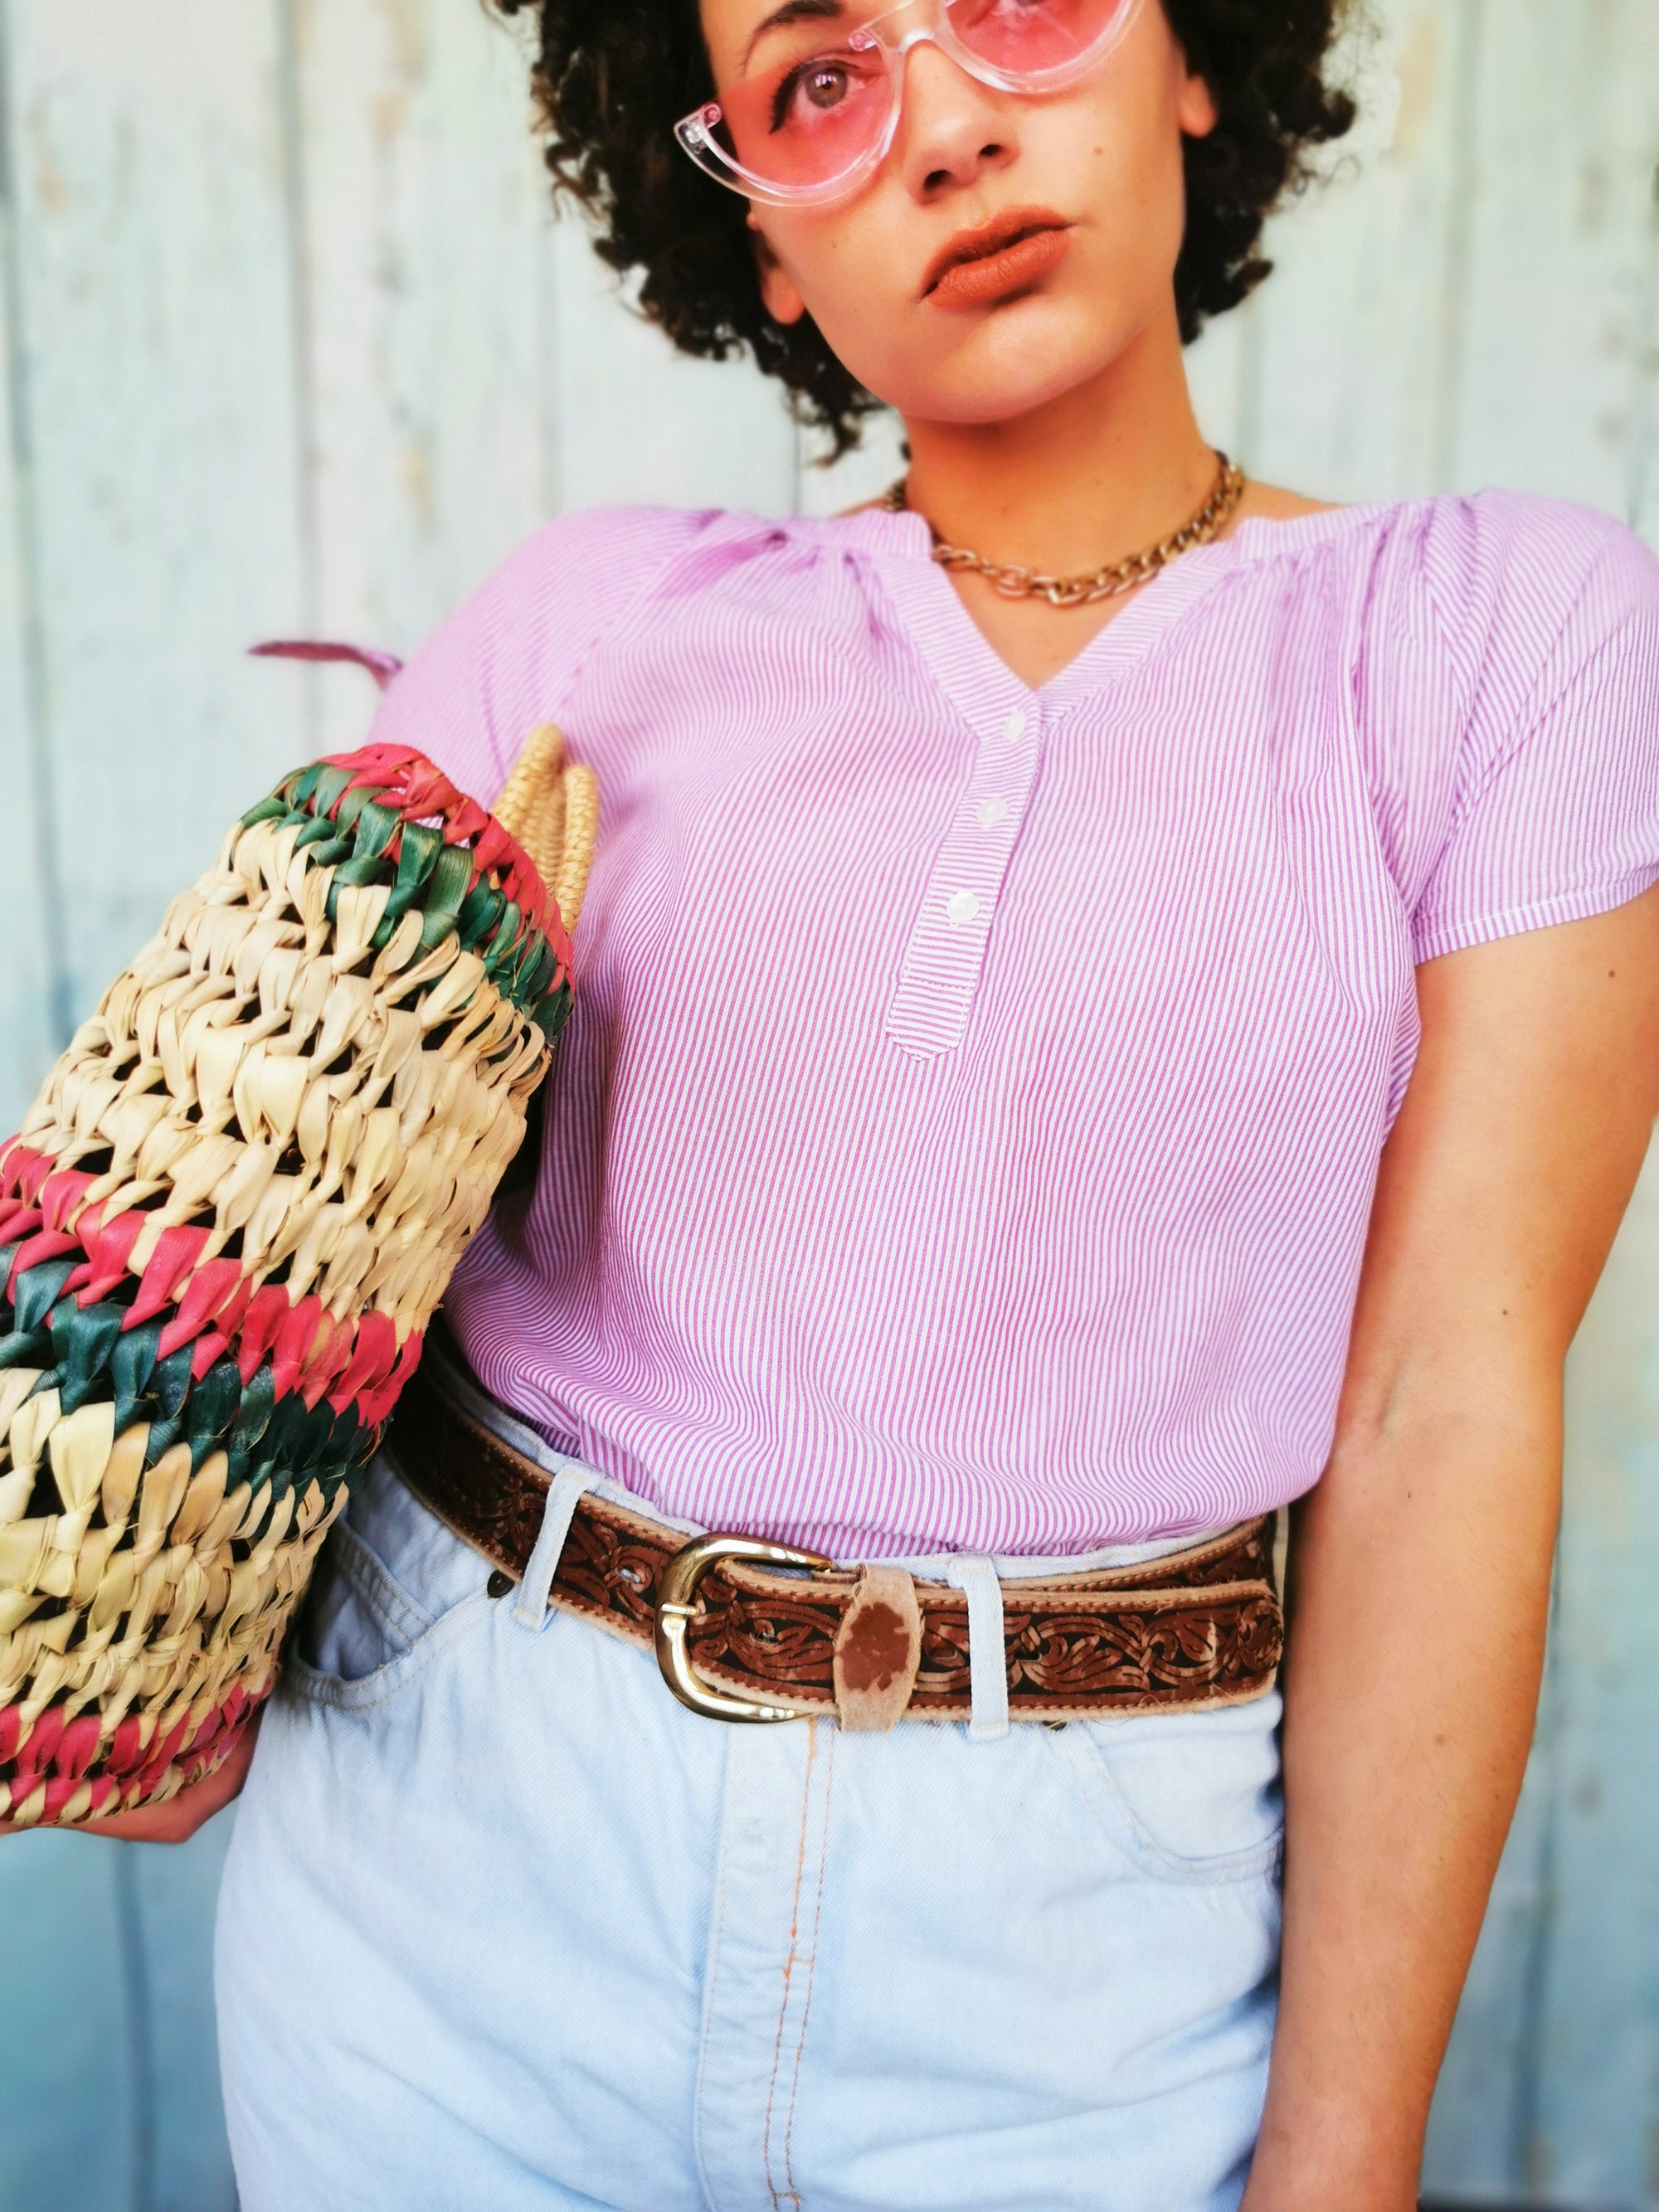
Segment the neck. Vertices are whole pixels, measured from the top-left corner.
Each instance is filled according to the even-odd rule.
[[[908,500],[941,538],[1003,560],[1060,574],[1084,572],[1156,543],[1200,507],[1213,485],[1217,465],[1193,412],[1173,311],[1155,319],[1099,375],[1035,409],[1007,421],[983,424],[905,419],[911,454]]]

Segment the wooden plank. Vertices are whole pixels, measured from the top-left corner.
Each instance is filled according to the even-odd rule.
[[[1652,2066],[1659,2002],[1659,1613],[1652,1597],[1659,1552],[1659,1146],[1655,1149],[1568,1365],[1567,1505],[1559,1569],[1558,1697],[1560,1707],[1553,1858],[1550,1938],[1543,1973],[1523,2178],[1553,2204],[1632,2206],[1653,2201],[1659,2128],[1659,2083]]]
[[[140,1966],[130,1988],[129,2014],[143,2007],[143,2019],[134,2024],[148,2061],[149,2124],[145,2145],[149,2169],[134,2212],[236,2212],[236,2191],[223,2115],[217,2063],[212,1957],[214,1906],[234,1820],[234,1808],[210,1821],[186,1846],[161,1850],[131,1845],[113,1847],[125,1856],[132,1930],[143,1945]]]
[[[1548,1953],[1551,1859],[1559,1719],[1553,1688],[1557,1670],[1553,1660],[1520,1804],[1502,1860],[1436,2095],[1425,2145],[1423,2180],[1425,2194],[1446,2202],[1509,2203],[1521,2188],[1531,2125],[1536,2067],[1540,1982]]]
[[[1453,432],[1459,488],[1495,482],[1584,501],[1636,523],[1643,519],[1643,480],[1653,459],[1655,392],[1659,386],[1656,295],[1659,294],[1659,9],[1644,0],[1510,0],[1484,41],[1473,121],[1479,190],[1472,203],[1464,327]]]
[[[1659,1400],[1653,1380],[1659,1333],[1650,1264],[1659,1241],[1659,1164],[1650,1165],[1570,1363],[1565,1505],[1544,1729],[1437,2101],[1430,2172],[1436,2186],[1499,2190],[1564,2206],[1641,2203],[1652,2193],[1659,2109],[1650,2054],[1659,2014],[1659,1892],[1650,1839],[1659,1793],[1651,1567],[1659,1527]],[[1653,337],[1659,279],[1659,18],[1640,0],[1527,0],[1489,21],[1469,101],[1470,189],[1457,344],[1445,379],[1444,481],[1458,489],[1498,482],[1595,504],[1656,532],[1647,489],[1656,457]]]
[[[580,221],[566,217],[555,229],[556,321],[553,377],[560,433],[559,483],[565,507],[619,501],[694,507],[720,506],[781,515],[793,510],[799,496],[796,436],[779,387],[745,359],[717,363],[684,356],[627,306],[627,293],[594,257]]]
[[[1242,454],[1255,472],[1329,496],[1371,499],[1497,481],[1598,503],[1654,532],[1659,439],[1656,392],[1659,21],[1650,9],[1532,0],[1501,21],[1480,5],[1390,6],[1376,67],[1398,67],[1400,106],[1389,146],[1354,185],[1339,183],[1269,227],[1279,271],[1242,316],[1231,360],[1194,362],[1202,418],[1232,414]],[[1625,1255],[1644,1235],[1633,1219],[1577,1354],[1559,1615],[1538,1742],[1440,2087],[1429,2140],[1425,2185],[1438,2195],[1491,2203],[1545,2189],[1552,2203],[1637,2203],[1654,2185],[1642,2166],[1656,2116],[1647,2062],[1659,2000],[1653,1981],[1659,1926],[1646,1869],[1659,1776],[1651,1714],[1587,1668],[1582,1629],[1628,1613],[1638,1544],[1622,1553],[1598,1540],[1576,1468],[1648,1362],[1652,1297]],[[1659,1469],[1632,1468],[1626,1423],[1623,1484],[1653,1512]],[[1606,1340],[1615,1310],[1626,1324],[1622,1346]]]
[[[8,1838],[0,1847],[0,1923],[6,1929],[5,2017],[0,2033],[0,2129],[6,2148],[0,2191],[4,2212],[35,2212],[35,2208],[73,2207],[76,2212],[139,2212],[135,2195],[146,2119],[136,2104],[114,1846],[63,1833]]]
[[[479,8],[437,0],[295,0],[295,110],[301,138],[298,202],[318,583],[316,621],[325,633],[406,652],[558,504],[558,453],[544,371],[550,307],[550,216],[530,126],[526,70],[518,45]],[[352,743],[372,702],[355,678],[335,678],[322,695],[331,743]]]
[[[94,2212],[128,2212],[133,2173],[134,2118],[110,1856],[93,1856],[73,1838],[17,1838],[0,1857],[0,1922],[8,1929],[6,2019],[0,2031],[0,2126],[8,2147],[2,2200],[15,2205],[76,2203]],[[23,153],[14,94],[11,8],[0,0],[0,774],[7,797],[8,856],[0,886],[0,1128],[14,1127],[57,1045],[46,941],[53,905],[46,882],[52,833],[28,344],[25,337],[24,251],[17,215]]]
[[[1349,501],[1407,496],[1445,488],[1445,390],[1459,355],[1465,242],[1462,224],[1471,185],[1468,139],[1482,0],[1383,0],[1375,9],[1380,40],[1363,72],[1367,131],[1334,152],[1334,181],[1311,191],[1269,225],[1267,248],[1277,270],[1252,306],[1238,400],[1240,456],[1255,474],[1317,496]]]
[[[33,771],[38,830],[5,881],[3,1033],[8,1082],[46,1056],[30,910],[55,908],[63,931],[63,1018],[84,1009],[186,880],[210,860],[227,820],[307,747],[295,677],[244,661],[248,642],[298,623],[304,598],[297,525],[279,81],[270,9],[228,11],[206,0],[23,0],[0,21],[9,95],[4,337],[9,368],[0,502],[0,744],[13,793]],[[7,2021],[0,2041],[0,2121],[9,2146],[3,2201],[112,2212],[228,2212],[228,2160],[217,2117],[206,1961],[221,1844],[210,1836],[162,1863],[85,1838],[47,1835],[0,1848],[0,1911],[9,1932]]]
[[[0,1133],[15,1128],[63,1037],[64,994],[55,962],[57,898],[52,872],[50,766],[45,726],[46,702],[33,477],[33,417],[24,331],[23,269],[15,210],[19,151],[7,64],[8,9],[0,0],[0,788],[6,793],[7,863],[0,878]]]
[[[84,1008],[155,923],[167,899],[211,858],[226,823],[306,747],[293,673],[247,666],[248,643],[296,625],[301,609],[276,53],[271,10],[227,10],[215,0],[54,0],[13,9],[10,61],[19,151],[15,216],[23,292],[46,686],[70,998]]]
[[[235,2194],[219,2097],[210,1959],[213,1905],[234,1815],[222,1815],[185,1847],[161,1850],[52,1832],[9,1839],[0,1850],[0,1924],[6,1928],[5,2018],[0,2027],[0,2129],[7,2150],[0,2178],[0,2212],[59,2206],[78,2212],[234,2212]]]
[[[1326,270],[1334,249],[1349,254],[1354,241],[1391,222],[1398,191],[1387,163],[1403,112],[1411,150],[1421,135],[1424,93],[1401,89],[1400,64],[1412,70],[1414,29],[1401,0],[1382,0],[1374,17],[1357,18],[1333,56],[1333,76],[1352,88],[1360,110],[1353,128],[1337,146],[1320,152],[1318,178],[1267,222],[1261,247],[1274,272],[1241,307],[1211,320],[1185,357],[1194,406],[1206,435],[1254,473],[1271,480],[1276,469],[1291,488],[1313,491],[1312,473],[1331,473],[1331,449],[1343,445],[1341,384],[1297,374],[1286,412],[1267,406],[1262,379],[1282,362],[1293,362],[1307,335],[1303,325],[1318,305],[1313,270]]]
[[[556,222],[531,127],[526,65],[520,44],[482,10],[429,0],[296,0],[304,273],[318,540],[318,621],[325,630],[407,651],[538,521],[562,508],[623,500],[742,505],[787,513],[795,501],[795,437],[776,392],[746,365],[688,362],[629,310],[574,218]],[[330,684],[322,707],[331,740],[349,743],[361,727],[365,701],[350,684]]]

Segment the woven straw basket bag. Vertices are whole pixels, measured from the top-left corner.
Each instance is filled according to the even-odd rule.
[[[220,1765],[273,1683],[282,1638],[320,1547],[418,1358],[425,1328],[524,1133],[526,1109],[570,1005],[570,945],[597,829],[598,789],[550,727],[532,735],[492,817],[409,749],[372,746],[295,773],[228,832],[216,868],[182,896],[58,1062],[20,1134],[0,1148],[0,1826],[86,1823],[170,1796]]]

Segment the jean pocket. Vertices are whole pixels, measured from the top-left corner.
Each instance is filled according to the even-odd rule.
[[[382,1703],[415,1677],[435,1648],[445,1648],[488,1607],[488,1564],[446,1529],[411,1493],[386,1462],[380,1461],[325,1542],[292,1637],[283,1670],[286,1686],[311,1701],[350,1710]]]
[[[1206,1884],[1240,1881],[1276,1875],[1282,1850],[1284,1813],[1278,1733],[1281,1699],[1276,1691],[1243,1705],[1072,1723],[1051,1737],[1097,1820],[1114,1844],[1143,1871],[1166,1881]]]

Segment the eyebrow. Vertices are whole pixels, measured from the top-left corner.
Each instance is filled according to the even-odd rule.
[[[841,17],[844,12],[841,0],[784,0],[784,3],[773,10],[757,27],[746,44],[739,67],[746,68],[757,43],[769,32],[801,20],[833,20]]]

